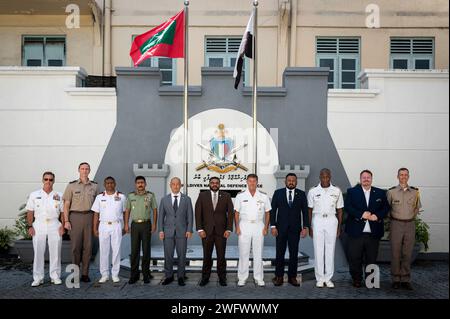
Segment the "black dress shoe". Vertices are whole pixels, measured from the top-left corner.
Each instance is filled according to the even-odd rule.
[[[149,284],[150,282],[150,278],[152,277],[149,276],[148,277],[144,277],[143,280],[143,281],[145,284]]]
[[[83,282],[87,282],[86,283],[91,281],[89,277],[90,276],[84,275],[82,275],[80,280]]]
[[[225,279],[219,279],[219,285],[223,287],[226,287],[227,285],[227,280]]]
[[[392,288],[395,289],[400,289],[401,285],[400,282],[393,282],[392,284]]]
[[[184,278],[183,276],[183,278],[179,278],[178,281],[179,286],[185,286],[186,284]]]
[[[202,278],[199,284],[199,286],[203,287],[207,285],[209,282],[209,278]]]
[[[414,289],[411,284],[412,283],[406,282],[402,282],[401,284],[401,288],[403,288],[403,289],[411,291],[414,290]]]
[[[139,277],[133,277],[129,279],[128,283],[131,284],[135,284],[139,279]]]
[[[171,277],[165,278],[163,282],[162,281],[162,285],[168,285],[174,281],[174,277],[173,276]]]

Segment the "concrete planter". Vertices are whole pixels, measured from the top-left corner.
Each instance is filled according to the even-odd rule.
[[[34,258],[34,252],[33,247],[32,240],[16,240],[14,243],[14,247],[16,250],[18,255],[22,262],[27,263],[32,263]],[[70,240],[62,240],[61,257],[61,263],[71,263],[71,244]],[[48,245],[45,252],[45,260],[47,261],[49,260],[48,249]]]
[[[378,255],[377,262],[383,262],[390,263],[391,261],[391,245],[390,241],[386,240],[381,240],[379,244],[379,250]],[[414,247],[412,258],[413,263],[416,259],[421,249],[421,247],[420,243],[416,243]]]

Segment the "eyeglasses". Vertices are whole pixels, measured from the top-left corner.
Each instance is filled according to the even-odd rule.
[[[44,181],[50,181],[51,182],[55,180],[52,178],[44,178]]]

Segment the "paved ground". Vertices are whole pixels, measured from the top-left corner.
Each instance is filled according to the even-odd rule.
[[[127,273],[121,273],[121,282],[116,284],[109,282],[100,285],[96,282],[88,283],[81,283],[80,289],[68,289],[64,284],[59,286],[51,285],[48,278],[43,286],[35,288],[30,287],[31,281],[31,266],[12,260],[7,261],[3,260],[0,264],[0,298],[12,298],[16,299],[29,298],[62,298],[97,299],[101,298],[140,299],[217,299],[313,299],[365,299],[369,298],[384,299],[449,299],[449,273],[448,262],[430,262],[426,261],[418,262],[413,266],[414,291],[391,290],[388,265],[381,265],[381,289],[355,289],[351,287],[349,275],[346,271],[337,272],[334,278],[336,289],[319,289],[314,287],[315,283],[312,272],[303,276],[302,287],[298,288],[287,285],[280,287],[274,287],[271,283],[272,274],[266,274],[266,288],[260,288],[249,282],[246,287],[240,288],[236,286],[236,274],[229,274],[229,287],[219,287],[215,276],[207,287],[202,288],[197,285],[200,275],[195,273],[188,274],[187,286],[179,287],[176,282],[166,287],[159,285],[163,275],[159,273],[154,274],[155,278],[150,284],[146,285],[141,282],[131,286],[127,282]],[[91,278],[99,279],[98,269],[91,266]],[[66,273],[63,278],[67,277]]]

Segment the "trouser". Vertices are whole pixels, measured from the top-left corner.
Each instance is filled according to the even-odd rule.
[[[317,281],[326,282],[330,281],[332,278],[334,273],[334,269],[335,247],[337,235],[338,220],[335,215],[329,215],[328,217],[324,217],[320,214],[314,214],[312,219],[313,239],[314,252],[315,258],[314,262],[315,266],[315,276]]]
[[[111,260],[112,262],[111,275],[114,277],[118,277],[120,269],[120,248],[122,236],[122,228],[120,222],[114,222],[110,224],[104,222],[100,222],[99,229],[99,237],[100,259],[100,270],[102,277],[109,277],[110,255],[110,251],[112,251],[112,256]]]
[[[71,243],[72,257],[72,264],[78,265],[82,264],[81,270],[81,274],[87,276],[89,273],[89,265],[92,254],[92,244],[93,222],[93,214],[90,212],[80,213],[82,212],[70,212],[69,218],[72,228],[70,232]]]
[[[359,237],[349,237],[348,252],[350,273],[353,280],[357,281],[361,281],[363,276],[363,259],[365,268],[367,265],[376,264],[377,254],[378,256],[379,238],[374,237],[370,234],[364,234]],[[367,275],[370,273],[366,273],[366,277]]]
[[[207,234],[206,238],[202,239],[203,251],[203,259],[202,278],[209,278],[211,274],[212,270],[213,262],[212,255],[215,246],[217,258],[217,271],[219,279],[226,279],[227,268],[227,264],[225,256],[227,239],[224,237],[224,233],[217,233],[215,229],[214,229],[211,234]]]
[[[285,269],[285,257],[286,249],[289,248],[289,257],[288,278],[297,278],[298,260],[298,255],[300,236],[300,227],[296,227],[285,230],[287,231],[278,231],[278,235],[276,238],[276,268],[275,273],[276,277],[284,277]]]
[[[391,219],[390,226],[391,254],[392,254],[391,269],[392,280],[395,282],[410,282],[411,264],[413,250],[415,243],[415,221],[399,221]]]
[[[59,234],[59,230],[61,223],[56,219],[49,222],[35,220],[33,227],[35,231],[35,235],[32,240],[34,252],[33,269],[33,280],[38,281],[43,280],[45,275],[44,271],[46,243],[48,239],[49,263],[49,273],[51,279],[59,279],[61,275],[61,252],[62,238]]]
[[[131,225],[131,278],[138,278],[140,274],[139,269],[140,253],[142,247],[142,262],[141,267],[144,278],[148,277],[150,276],[151,242],[151,231],[152,225],[150,221],[141,223],[137,223],[133,222]]]
[[[263,233],[264,225],[262,222],[250,223],[242,220],[240,224],[241,234],[238,241],[239,252],[238,281],[246,281],[249,276],[249,265],[250,251],[252,251],[253,259],[253,265],[254,279],[261,282],[264,278],[262,255],[264,243],[264,238]]]
[[[174,237],[166,238],[163,240],[165,258],[164,269],[166,278],[170,278],[173,277],[174,255],[176,249],[178,260],[178,265],[177,272],[178,278],[184,278],[185,276],[186,257],[187,249],[187,237],[177,237],[175,233]]]

